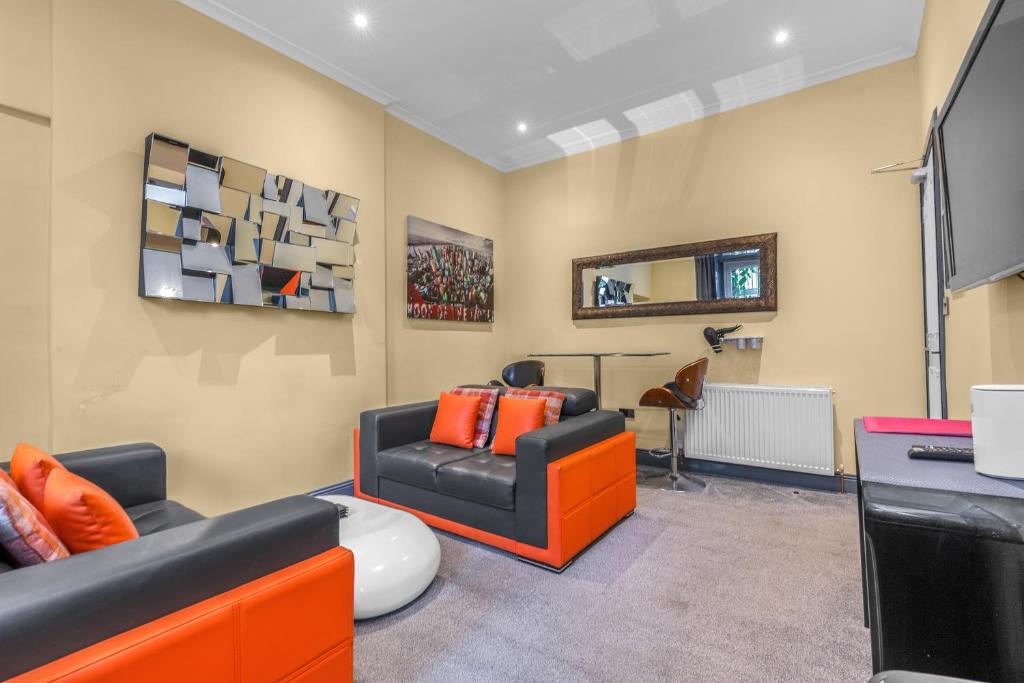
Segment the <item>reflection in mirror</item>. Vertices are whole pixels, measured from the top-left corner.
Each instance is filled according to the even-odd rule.
[[[667,315],[748,310],[775,310],[775,234],[768,234],[708,242],[682,245],[578,259],[574,260],[574,316],[578,318],[601,317],[627,317],[637,315]]]
[[[584,307],[627,306],[637,304],[706,301],[760,297],[760,249],[746,250],[583,269],[583,282],[591,284],[584,289]]]

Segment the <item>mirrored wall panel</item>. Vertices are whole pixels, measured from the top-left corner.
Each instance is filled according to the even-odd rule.
[[[140,296],[216,303],[354,314],[355,239],[359,199],[333,190],[324,190],[238,160],[190,147],[188,143],[154,133],[146,139],[139,289]]]
[[[692,314],[699,313],[776,310],[776,235],[772,233],[731,239],[671,246],[576,259],[573,263],[573,305],[574,319]]]

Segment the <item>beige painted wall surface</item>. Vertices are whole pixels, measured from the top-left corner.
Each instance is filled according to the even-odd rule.
[[[26,441],[47,449],[50,444],[49,343],[49,234],[50,130],[48,126],[0,113],[0,205],[5,207],[0,234],[0,250],[5,264],[0,270],[0,288],[5,294],[0,301],[0,436],[0,460],[8,460],[17,441]]]
[[[388,261],[388,401],[393,404],[436,399],[439,393],[462,383],[484,383],[500,375],[503,331],[512,325],[506,304],[515,294],[509,288],[514,281],[508,264],[509,240],[503,239],[504,211],[504,178],[499,172],[391,116],[385,116],[386,143]],[[408,319],[406,315],[406,219],[409,214],[470,233],[494,239],[496,276],[495,320],[494,324]]]
[[[512,263],[532,262],[534,276],[520,282],[520,296],[506,303],[513,320],[530,321],[510,327],[506,349],[509,360],[530,351],[671,351],[667,359],[609,359],[605,364],[605,408],[635,407],[643,389],[669,380],[680,365],[710,352],[700,333],[703,326],[742,322],[746,333],[765,336],[763,351],[728,350],[711,360],[710,381],[834,387],[839,453],[848,471],[853,471],[852,421],[863,414],[921,415],[925,407],[920,335],[922,318],[917,191],[903,176],[869,176],[870,168],[919,153],[921,137],[915,62],[905,61],[734,111],[508,175],[508,233],[515,236]],[[772,231],[779,232],[779,311],[772,313],[572,322],[570,305],[570,261],[575,257]],[[640,446],[663,445],[668,436],[665,411],[640,409],[630,427],[638,431]],[[590,385],[590,361],[548,360],[550,384]]]
[[[0,0],[0,109],[12,108],[47,118],[51,112],[51,4],[49,0]]]
[[[169,493],[206,513],[215,513],[351,478],[352,432],[361,410],[385,403],[383,111],[380,106],[172,0],[83,2],[59,0],[54,4],[54,54],[52,298],[54,449],[64,450],[137,440],[154,440],[169,452]],[[136,295],[144,137],[153,129],[186,140],[209,152],[228,155],[324,187],[361,197],[356,283],[358,315],[345,316],[145,300]]]
[[[0,460],[8,460],[17,442],[24,441],[50,447],[49,305],[50,129],[49,124],[51,81],[50,54],[50,4],[45,0],[0,0],[0,205],[5,206],[0,226],[0,250],[5,262],[0,271],[0,291],[6,292],[0,301]]]
[[[947,389],[950,418],[970,418],[969,389],[971,385],[990,382],[1009,383],[1024,383],[1024,283],[1015,277],[949,296],[949,314],[946,320]],[[921,115],[924,131],[928,127],[933,111],[942,107],[988,4],[988,0],[929,0],[924,17],[917,59],[921,91]]]

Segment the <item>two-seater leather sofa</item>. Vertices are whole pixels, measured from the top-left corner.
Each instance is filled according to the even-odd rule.
[[[0,680],[92,682],[248,681],[330,682],[352,680],[353,590],[353,558],[349,551],[338,546],[338,509],[331,503],[308,496],[290,497],[208,519],[181,504],[166,499],[165,451],[152,444],[134,444],[56,456],[69,470],[101,486],[124,507],[140,533],[140,538],[52,562],[23,568],[0,565]]]
[[[514,457],[492,454],[488,448],[464,449],[428,441],[439,402],[433,401],[362,412],[355,448],[355,495],[414,513],[431,526],[506,550],[525,560],[563,570],[578,554],[636,508],[635,436],[625,430],[624,416],[618,412],[597,410],[597,396],[587,388],[539,387],[566,393],[559,422],[521,435],[516,442]],[[498,420],[497,410],[491,426],[491,440]]]

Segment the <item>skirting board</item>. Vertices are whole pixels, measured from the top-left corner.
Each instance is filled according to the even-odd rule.
[[[684,460],[685,470],[700,474],[707,474],[752,480],[768,483],[834,492],[840,492],[840,475],[828,476],[794,472],[688,458]],[[309,492],[309,495],[354,495],[354,483],[352,479]],[[666,468],[667,459],[651,457],[646,449],[637,449],[637,464]],[[856,493],[857,479],[855,475],[844,475],[846,493]]]
[[[845,489],[848,494],[856,491],[857,479],[855,475],[821,475],[768,468],[733,464],[692,458],[683,458],[684,470],[689,472],[745,479],[787,486],[834,492],[841,491],[841,480],[845,478]],[[668,469],[668,458],[657,458],[650,455],[648,449],[637,449],[637,464]]]
[[[309,495],[315,496],[326,495],[341,495],[354,496],[354,480],[348,480],[309,492]]]

